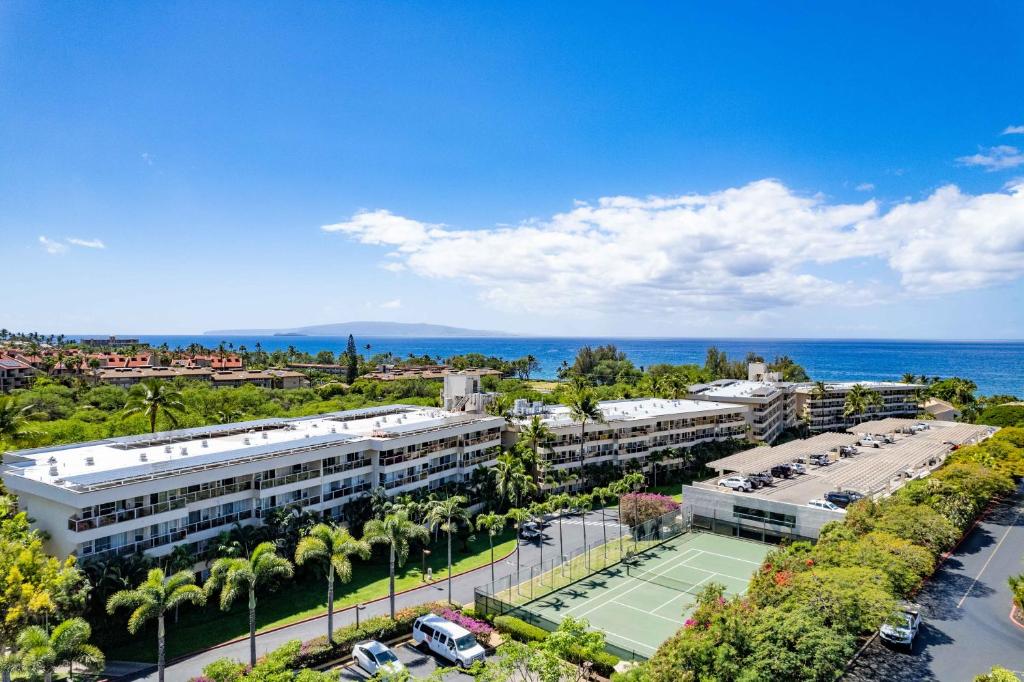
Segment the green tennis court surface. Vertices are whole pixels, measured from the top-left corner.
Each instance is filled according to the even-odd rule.
[[[525,609],[555,622],[568,615],[587,619],[593,628],[604,631],[610,644],[649,658],[660,644],[680,629],[695,604],[695,595],[706,585],[713,582],[724,585],[728,594],[740,594],[746,590],[750,578],[770,550],[770,546],[719,535],[700,533],[688,533],[636,556],[634,562],[616,564],[600,572],[526,605]]]

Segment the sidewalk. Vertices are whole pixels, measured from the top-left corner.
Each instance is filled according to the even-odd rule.
[[[166,666],[166,679],[183,682],[201,674],[203,667],[220,658],[227,657],[247,662],[249,654],[248,638],[195,654]],[[326,613],[311,620],[287,626],[275,631],[258,634],[256,640],[257,656],[261,656],[293,639],[306,640],[326,634]],[[444,570],[435,573],[435,582],[396,596],[396,609],[447,599],[447,583]],[[490,564],[455,577],[452,582],[452,597],[454,602],[462,604],[472,602],[474,588],[491,581]],[[583,545],[583,526],[578,516],[573,516],[574,524],[563,521],[564,547],[567,554]],[[556,556],[558,551],[558,524],[555,520],[546,531],[544,554],[546,560]],[[523,541],[520,546],[521,563],[524,568],[539,563],[540,554],[538,545]],[[601,538],[600,511],[589,512],[586,518],[587,542],[592,543]],[[389,614],[389,599],[385,598],[367,604],[360,614],[360,619]],[[505,561],[500,560],[495,563],[495,576],[500,578],[515,572],[516,555],[514,551]],[[355,622],[355,611],[352,607],[335,612],[334,625],[335,629]],[[613,507],[607,514],[609,538],[618,537],[622,529],[617,524],[617,516]],[[157,674],[154,667],[150,674],[125,679],[156,680]],[[338,596],[344,594],[344,584],[335,589]],[[168,628],[167,638],[174,638],[173,628]]]

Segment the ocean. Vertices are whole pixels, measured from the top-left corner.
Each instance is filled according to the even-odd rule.
[[[554,378],[563,359],[571,362],[579,348],[584,345],[614,344],[637,365],[643,367],[659,363],[703,363],[706,349],[713,344],[734,359],[741,359],[750,351],[769,359],[785,354],[804,366],[813,380],[898,380],[906,372],[944,377],[959,376],[974,380],[982,394],[1012,394],[1024,398],[1024,341],[973,342],[880,340],[720,339],[511,337],[463,338],[379,338],[361,337],[356,339],[360,353],[369,354],[388,351],[403,357],[409,354],[440,357],[473,352],[512,360],[531,353],[540,361],[541,369],[535,378]],[[137,338],[156,346],[166,343],[173,349],[195,343],[215,347],[222,341],[253,350],[258,341],[266,352],[290,347],[313,353],[326,349],[338,353],[345,349],[346,337],[290,336],[168,336],[148,335]]]

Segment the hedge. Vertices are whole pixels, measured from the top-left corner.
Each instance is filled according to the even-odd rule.
[[[494,624],[498,631],[509,636],[514,640],[526,643],[539,642],[545,640],[549,635],[548,631],[513,616],[503,615],[494,618]],[[620,659],[611,654],[604,652],[592,657],[584,657],[579,650],[575,649],[569,651],[568,661],[577,665],[581,665],[586,661],[591,661],[593,671],[604,677],[610,677],[614,670],[614,666],[618,664]]]

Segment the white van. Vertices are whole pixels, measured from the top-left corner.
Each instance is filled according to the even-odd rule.
[[[484,661],[486,652],[469,631],[435,614],[428,614],[415,619],[412,636],[416,645],[426,644],[430,650],[452,662],[465,667],[470,667],[476,661]]]

